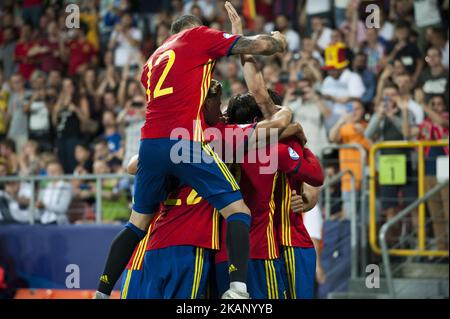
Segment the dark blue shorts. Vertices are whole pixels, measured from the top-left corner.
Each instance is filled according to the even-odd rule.
[[[213,206],[219,210],[236,201],[242,199],[238,184],[227,167],[208,144],[186,140],[172,140],[168,138],[160,139],[145,139],[141,141],[139,152],[139,160],[134,185],[133,210],[142,214],[151,214],[156,212],[160,202],[166,200],[168,180],[169,176],[176,177],[181,183],[189,185],[195,189],[201,197],[205,199]]]
[[[287,296],[282,275],[281,263],[280,259],[268,260],[250,259],[248,265],[247,289],[251,299],[286,299]],[[229,289],[229,284],[228,263],[226,262],[215,264],[216,281],[218,296],[219,299],[225,291]]]
[[[287,247],[283,245],[282,250],[282,270],[284,281],[288,291],[288,295],[290,299],[312,299],[314,295],[314,288],[316,268],[316,252],[314,248]]]
[[[143,270],[136,270],[126,269],[123,276],[121,290],[121,294],[120,299],[140,299],[141,286],[143,274]]]
[[[210,269],[210,258],[211,254],[209,249],[191,246],[173,246],[160,249],[150,250],[145,253],[141,280],[141,284],[137,287],[140,291],[138,297],[144,299],[203,299],[206,295],[208,274]]]

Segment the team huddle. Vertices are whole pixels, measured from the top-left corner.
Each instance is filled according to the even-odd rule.
[[[269,55],[286,50],[286,40],[278,31],[271,35],[243,36],[240,18],[229,2],[225,4],[232,24],[232,34],[206,28],[195,16],[185,15],[174,21],[171,29],[172,35],[150,57],[143,70],[141,81],[147,92],[148,105],[145,124],[142,129],[139,153],[129,163],[128,172],[136,175],[132,214],[129,221],[113,241],[103,273],[100,278],[96,298],[108,298],[115,284],[124,270],[121,297],[125,299],[137,298],[172,299],[222,298],[227,299],[257,299],[312,298],[315,275],[316,252],[303,222],[302,214],[316,205],[318,189],[323,184],[323,174],[318,160],[305,145],[306,139],[300,123],[292,123],[292,112],[287,107],[281,107],[281,99],[275,92],[266,89],[263,78],[252,55]],[[249,93],[232,97],[227,105],[225,114],[221,114],[221,84],[211,77],[216,59],[231,55],[240,55],[245,79]],[[178,160],[180,153],[188,154]]]

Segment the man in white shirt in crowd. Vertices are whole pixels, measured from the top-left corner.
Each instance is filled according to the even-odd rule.
[[[42,224],[64,224],[68,223],[67,212],[73,196],[73,192],[71,184],[63,180],[50,180],[45,187],[40,190],[36,204],[36,208],[39,210],[40,216],[40,220]],[[52,161],[47,164],[47,172],[48,176],[59,176],[63,175],[63,169],[60,163],[56,161]]]
[[[28,202],[27,200],[23,201],[19,196],[20,182],[10,181],[4,184],[4,189],[0,189],[0,224],[15,223],[26,223],[30,222],[30,214],[26,202]]]
[[[127,63],[132,67],[139,66],[140,62],[139,57],[139,49],[142,38],[142,32],[137,28],[133,27],[133,19],[131,13],[125,12],[122,16],[120,22],[116,26],[113,32],[112,32],[108,46],[110,50],[114,50],[114,63],[116,67],[120,68],[124,67]]]
[[[356,99],[360,99],[363,95],[366,89],[359,74],[353,72],[348,68],[349,62],[346,56],[346,48],[341,42],[328,47],[325,51],[325,64],[324,69],[327,70],[328,75],[323,82],[321,90],[322,97],[326,100],[332,114],[327,118],[325,123],[328,131],[345,112],[350,113],[352,110],[352,100]]]
[[[298,33],[290,28],[289,25],[289,21],[287,16],[283,14],[281,14],[276,17],[275,22],[275,30],[279,31],[285,35],[288,45],[288,50],[292,52],[299,51],[300,49],[300,37]]]
[[[413,99],[411,95],[412,85],[412,81],[411,77],[408,73],[404,73],[395,77],[394,80],[395,84],[398,86],[400,98],[403,100],[408,100],[408,107],[409,111],[413,114],[415,124],[418,126],[423,122],[424,118],[424,112],[422,107]]]
[[[331,29],[325,25],[323,18],[322,18],[318,16],[315,16],[311,18],[311,23],[312,29],[313,31],[311,36],[314,41],[316,45],[316,49],[317,49],[321,52],[322,52],[329,46],[332,41],[332,29]]]

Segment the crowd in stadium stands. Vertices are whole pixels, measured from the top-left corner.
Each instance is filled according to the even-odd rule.
[[[138,151],[140,130],[145,117],[146,93],[140,82],[141,68],[154,50],[170,36],[170,22],[178,16],[187,12],[200,17],[208,27],[231,31],[223,0],[109,0],[85,1],[37,0],[7,1],[0,4],[0,175],[36,175],[124,173],[125,164]],[[448,138],[448,0],[430,0],[378,1],[381,11],[379,28],[367,28],[364,2],[356,0],[256,0],[256,17],[244,9],[242,0],[232,0],[233,4],[244,17],[246,34],[268,33],[277,29],[286,35],[289,50],[288,54],[265,57],[258,57],[267,86],[284,96],[284,105],[290,106],[307,135],[309,148],[318,156],[329,143],[358,143],[367,151],[376,141]],[[65,213],[71,210],[83,212],[81,219],[92,219],[95,199],[95,183],[91,181],[55,181],[37,185],[36,220],[45,223],[63,223],[73,219]],[[28,222],[30,218],[27,212],[32,187],[29,183],[3,182],[0,191],[0,221]],[[104,220],[124,220],[128,219],[131,182],[125,178],[102,181]],[[224,106],[230,96],[246,92],[239,59],[227,58],[217,62],[213,77],[222,82]],[[338,170],[351,169],[354,173],[359,191],[362,177],[358,151],[346,149],[334,155],[338,164],[325,167],[327,174],[335,174]],[[414,197],[416,188],[411,181],[400,189],[388,187],[380,191],[388,199],[383,206],[386,216],[394,215],[399,191]],[[342,207],[332,207],[333,212],[343,211],[343,218],[348,217],[350,181],[345,179],[335,193],[344,198]],[[80,28],[68,28],[66,6],[71,3],[80,5]],[[426,163],[427,189],[436,184],[435,160]],[[448,154],[448,149],[432,148],[432,155]],[[440,208],[430,207],[430,213],[440,214]],[[413,152],[405,152],[410,159],[415,158]],[[435,227],[435,232],[446,231]]]

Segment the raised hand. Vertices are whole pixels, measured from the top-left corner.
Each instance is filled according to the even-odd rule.
[[[225,8],[227,11],[230,21],[232,25],[232,34],[238,34],[242,35],[243,33],[242,21],[239,15],[233,6],[229,1],[225,1]]]

